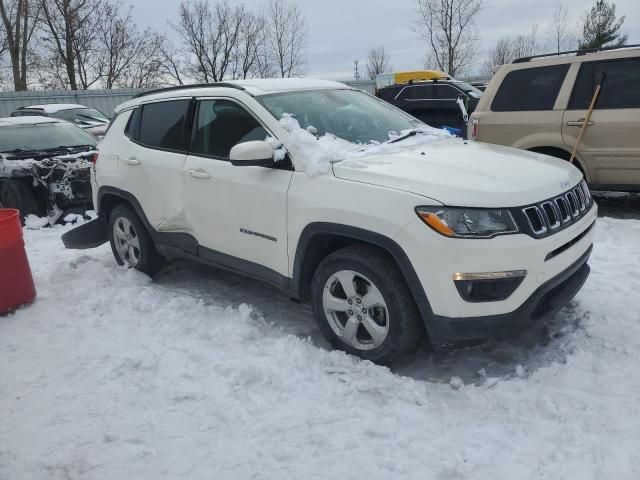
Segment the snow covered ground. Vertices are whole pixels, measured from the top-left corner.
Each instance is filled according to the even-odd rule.
[[[328,349],[313,322],[308,306],[295,304],[271,287],[227,273],[182,261],[169,264],[155,280],[117,266],[107,245],[83,252],[64,250],[60,241],[64,226],[24,232],[38,291],[37,302],[0,319],[0,479],[338,479],[605,479],[640,479],[640,236],[639,220],[602,218],[598,225],[590,279],[575,301],[550,323],[536,327],[520,337],[447,353],[421,352],[388,369]]]

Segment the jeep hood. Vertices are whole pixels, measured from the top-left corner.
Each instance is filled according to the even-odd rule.
[[[541,154],[495,145],[455,139],[445,139],[430,144],[408,148],[400,152],[371,155],[363,162],[352,163],[348,160],[332,163],[334,175],[341,179],[371,184],[409,192],[433,199],[446,205],[478,207],[510,207],[530,204],[560,194],[579,182],[582,176],[579,170],[563,160]]]

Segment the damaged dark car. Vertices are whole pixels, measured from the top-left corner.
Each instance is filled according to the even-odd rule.
[[[20,210],[22,219],[31,214],[41,217],[47,215],[51,224],[68,211],[81,212],[91,207],[91,194],[90,169],[97,153],[95,149],[97,142],[96,137],[68,122],[52,118],[35,117],[0,118],[0,208],[15,208]]]

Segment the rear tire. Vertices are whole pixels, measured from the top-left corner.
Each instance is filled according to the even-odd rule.
[[[312,279],[311,290],[312,308],[320,329],[333,347],[379,364],[386,364],[416,348],[424,337],[424,330],[417,307],[400,270],[392,259],[379,249],[363,245],[356,245],[341,249],[327,256],[319,265]]]
[[[114,257],[119,265],[127,265],[149,275],[156,273],[161,267],[163,263],[163,258],[157,251],[151,236],[138,216],[129,206],[120,204],[113,208],[109,217],[109,238]]]
[[[20,211],[20,217],[23,224],[25,217],[31,214],[41,216],[41,212],[36,199],[33,189],[29,187],[25,181],[14,179],[2,179],[0,182],[0,208],[13,208]]]

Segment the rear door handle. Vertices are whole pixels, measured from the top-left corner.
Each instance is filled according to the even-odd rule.
[[[140,160],[139,160],[134,156],[130,156],[125,158],[125,162],[130,165],[136,166],[141,164]]]
[[[194,169],[190,170],[189,171],[189,175],[194,178],[201,179],[210,179],[211,175],[207,172],[201,169],[192,170]]]
[[[571,126],[582,127],[585,121],[585,117],[580,119],[572,121],[567,121],[566,126]],[[590,120],[587,125],[590,126],[594,125],[595,123],[594,121]]]

